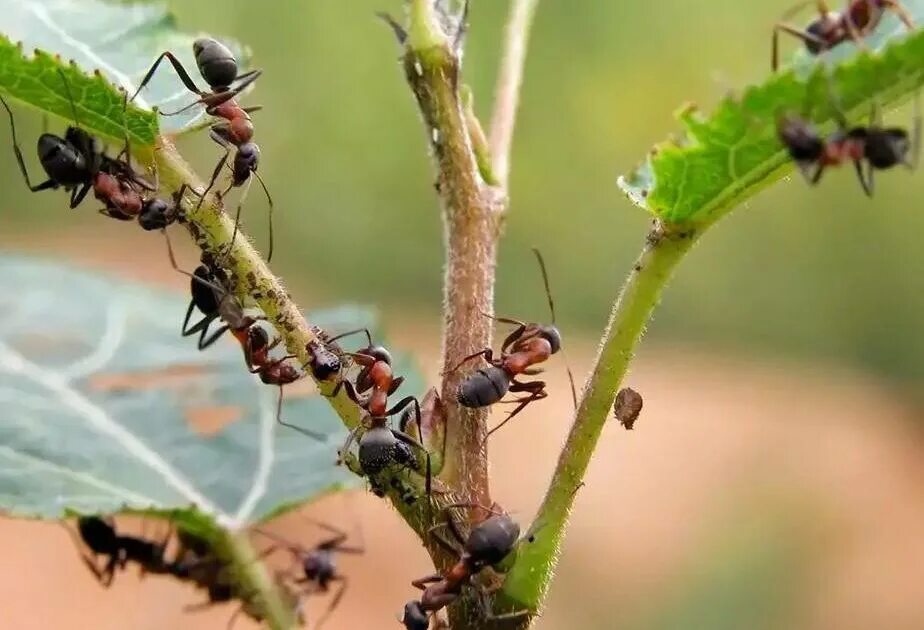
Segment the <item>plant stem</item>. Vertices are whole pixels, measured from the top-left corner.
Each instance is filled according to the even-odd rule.
[[[502,186],[506,188],[509,175],[511,148],[525,63],[529,34],[539,0],[513,0],[506,29],[504,52],[496,85],[494,108],[491,121],[489,146],[493,159],[494,171]]]
[[[264,564],[260,562],[245,533],[236,535],[226,531],[217,545],[233,566],[236,584],[240,592],[255,594],[243,605],[254,605],[266,623],[272,630],[289,630],[296,627],[295,612],[298,605],[297,601],[284,601],[281,593],[267,572]]]
[[[592,373],[587,383],[569,435],[562,451],[546,495],[530,530],[535,535],[534,542],[521,543],[514,565],[508,574],[503,589],[503,594],[510,609],[527,609],[534,613],[540,612],[557,560],[560,545],[576,493],[581,484],[597,442],[610,413],[611,406],[648,321],[674,269],[691,248],[699,235],[691,232],[669,232],[657,225],[649,235],[647,242],[614,305]],[[528,627],[529,621],[521,621],[516,627]]]
[[[481,176],[459,92],[459,60],[447,35],[432,16],[432,0],[413,0],[404,63],[405,74],[415,96],[424,121],[428,140],[433,152],[437,174],[437,187],[443,207],[447,263],[444,282],[443,369],[445,374],[440,393],[446,410],[447,432],[446,462],[440,478],[460,493],[463,501],[490,505],[486,451],[484,447],[487,410],[463,408],[456,399],[459,384],[476,368],[473,364],[453,370],[465,357],[491,344],[492,322],[481,313],[492,314],[497,247],[505,199],[497,189],[486,184]]]

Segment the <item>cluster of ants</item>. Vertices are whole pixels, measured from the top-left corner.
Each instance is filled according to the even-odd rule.
[[[921,116],[917,99],[915,101],[915,116],[911,133],[904,129],[883,127],[875,102],[872,108],[868,125],[850,126],[831,88],[831,100],[838,129],[826,137],[821,135],[804,116],[788,114],[779,119],[777,129],[779,139],[808,182],[813,185],[820,181],[826,169],[852,162],[861,185],[867,196],[872,196],[874,188],[874,171],[887,170],[899,165],[914,169],[917,163],[921,142]],[[775,72],[779,65],[779,33],[786,33],[801,39],[810,55],[818,55],[846,41],[852,41],[861,47],[865,46],[862,38],[876,31],[887,11],[896,14],[909,30],[914,28],[911,16],[899,0],[850,0],[842,13],[830,11],[826,0],[815,0],[819,16],[803,30],[782,21],[776,24],[773,35],[772,56],[772,67]],[[803,1],[787,13],[785,19],[809,3]]]
[[[369,479],[372,491],[383,497],[387,489],[379,474],[393,467],[413,470],[422,476],[428,501],[431,493],[430,453],[410,432],[412,423],[421,437],[421,406],[414,395],[389,403],[405,378],[393,374],[391,353],[374,342],[367,328],[331,336],[316,327],[315,338],[306,349],[311,361],[304,365],[293,364],[296,355],[271,356],[282,340],[262,327],[266,315],[250,313],[233,292],[234,280],[222,254],[203,253],[200,264],[192,273],[179,269],[168,237],[166,246],[173,269],[190,277],[191,299],[180,330],[183,336],[197,336],[197,348],[205,351],[228,331],[241,346],[247,368],[267,384],[279,387],[276,421],[321,441],[324,436],[281,420],[283,387],[305,376],[308,370],[319,381],[336,382],[332,397],[342,391],[364,411],[364,421],[349,434],[339,453],[343,462],[356,441],[359,472]],[[0,101],[8,113],[15,157],[28,188],[34,192],[61,188],[70,193],[70,208],[77,208],[90,192],[105,206],[99,212],[113,219],[138,222],[143,230],[165,232],[168,226],[186,221],[184,205],[189,192],[199,197],[199,205],[215,185],[234,150],[228,188],[217,196],[220,202],[232,187],[241,187],[256,175],[260,152],[253,140],[252,108],[240,107],[235,98],[261,75],[260,69],[241,74],[230,50],[213,39],[200,39],[194,43],[195,62],[210,91],[200,90],[176,56],[168,50],[158,57],[131,98],[126,95],[123,112],[150,80],[163,60],[168,60],[185,86],[199,98],[173,115],[199,104],[218,121],[211,124],[209,136],[225,149],[204,192],[182,185],[168,201],[159,197],[156,170],[152,182],[134,169],[127,131],[123,150],[114,158],[107,155],[100,141],[82,128],[66,75],[59,70],[62,86],[70,103],[74,121],[62,137],[44,132],[38,139],[38,157],[48,179],[33,185],[20,148],[12,110],[1,96]],[[117,533],[112,520],[93,516],[78,518],[79,539],[93,553],[82,558],[100,583],[109,586],[117,570],[135,562],[145,573],[168,575],[206,590],[209,604],[237,599],[241,611],[259,620],[261,613],[254,593],[240,592],[227,564],[212,551],[206,540],[179,529],[177,552],[168,554],[173,531],[160,541]],[[521,395],[507,402],[517,405],[489,435],[534,402],[547,397],[545,381],[520,379],[540,373],[536,365],[545,362],[562,348],[544,264],[536,250],[554,324],[546,325],[502,318],[496,320],[516,327],[503,341],[499,357],[488,347],[465,358],[452,371],[480,358],[484,364],[462,381],[456,399],[470,409],[498,404],[508,392]],[[402,621],[408,629],[427,628],[433,615],[455,599],[476,574],[506,557],[519,539],[519,526],[494,506],[480,509],[487,516],[473,526],[465,538],[451,517],[444,522],[459,549],[434,532],[436,539],[459,556],[459,562],[444,573],[414,581],[424,594],[407,605]],[[331,582],[341,582],[328,613],[341,599],[347,580],[335,570],[335,552],[361,553],[361,548],[344,546],[345,534],[323,523],[335,536],[308,551],[274,537],[275,544],[267,553],[286,547],[301,563],[302,574],[293,581],[326,592]],[[364,334],[368,345],[354,352],[344,352],[336,341],[354,334]],[[419,491],[398,486],[393,475],[390,483],[409,504],[419,499]],[[402,413],[398,429],[391,427],[389,417]],[[237,234],[243,197],[238,207],[232,244]],[[268,257],[272,254],[272,215]],[[100,569],[96,556],[108,558]],[[444,507],[447,514],[463,505]],[[299,593],[284,588],[297,601]],[[287,574],[277,580],[283,588]],[[202,317],[193,322],[195,309]]]
[[[306,349],[311,361],[298,367],[295,355],[271,356],[282,340],[260,325],[267,317],[250,314],[233,292],[234,280],[222,254],[203,253],[200,265],[190,274],[178,267],[168,238],[168,253],[174,269],[191,277],[191,300],[180,330],[183,336],[198,335],[197,347],[203,351],[229,331],[242,348],[246,367],[266,384],[279,387],[276,421],[321,441],[321,435],[281,420],[283,388],[310,373],[319,381],[336,382],[332,396],[342,391],[365,412],[362,424],[350,432],[338,455],[343,462],[356,441],[359,472],[369,479],[372,491],[383,496],[387,490],[380,473],[394,468],[409,469],[422,476],[428,501],[432,490],[430,453],[421,442],[421,405],[413,395],[389,402],[404,380],[393,373],[391,354],[365,328],[331,336],[319,329]],[[261,69],[240,74],[236,59],[224,45],[212,39],[198,39],[194,45],[196,64],[210,90],[201,90],[175,55],[167,50],[158,57],[127,104],[146,86],[165,58],[197,99],[171,116],[200,104],[216,121],[210,126],[209,137],[225,150],[204,191],[193,191],[185,184],[167,200],[157,196],[159,186],[134,170],[127,131],[123,150],[114,158],[106,154],[99,140],[82,129],[66,77],[59,71],[75,120],[62,137],[45,132],[38,138],[38,156],[48,179],[33,186],[17,139],[13,114],[5,100],[0,99],[9,116],[15,158],[31,192],[61,188],[70,193],[70,208],[78,207],[92,189],[104,215],[122,221],[136,220],[143,230],[161,230],[186,219],[183,206],[189,191],[202,203],[226,167],[231,171],[227,188],[216,195],[220,202],[232,188],[246,186],[238,204],[231,245],[237,235],[242,205],[253,177],[259,180],[269,202],[269,259],[272,254],[272,199],[257,171],[260,155],[250,114],[260,107],[241,107],[235,99],[261,75]],[[83,555],[84,562],[103,585],[110,584],[117,570],[135,562],[145,573],[164,574],[206,590],[209,604],[239,600],[240,610],[258,620],[262,612],[255,593],[242,592],[224,562],[204,539],[182,530],[177,532],[178,550],[168,555],[173,528],[161,541],[119,534],[111,521],[96,517],[78,518],[79,537],[93,555]],[[406,604],[401,620],[407,630],[427,630],[439,612],[471,587],[487,599],[491,590],[476,579],[486,568],[497,566],[513,551],[520,538],[520,527],[496,506],[453,504],[442,508],[447,517],[429,533],[459,560],[446,570],[411,582],[422,594]],[[541,254],[536,252],[552,317],[550,326],[497,317],[496,321],[514,326],[501,345],[499,357],[488,347],[465,357],[451,372],[477,359],[483,364],[461,382],[456,401],[473,409],[506,402],[516,405],[490,435],[531,404],[548,396],[545,381],[521,379],[541,373],[539,366],[562,349],[547,274]],[[826,168],[852,161],[867,195],[873,191],[873,172],[902,164],[913,167],[920,141],[919,115],[911,139],[905,130],[881,127],[875,109],[869,126],[849,128],[845,116],[838,114],[839,131],[822,138],[806,119],[788,115],[779,120],[779,137],[810,182],[817,184]],[[894,11],[910,29],[912,21],[898,0],[851,0],[842,14],[830,11],[823,0],[816,1],[820,16],[803,31],[784,22],[776,25],[773,38],[773,70],[778,66],[778,33],[795,35],[816,55],[848,40],[858,41],[876,29],[886,11]],[[307,592],[327,592],[333,582],[341,584],[322,620],[339,604],[348,580],[337,572],[334,556],[336,552],[361,553],[363,548],[345,545],[346,535],[335,527],[318,523],[334,536],[307,550],[261,530],[274,542],[260,557],[287,548],[301,568],[277,575],[277,581],[301,612],[300,597]],[[620,393],[614,406],[616,418],[631,430],[642,408],[641,396],[628,388]],[[464,537],[451,514],[458,509],[474,509],[482,516]],[[368,345],[353,352],[344,352],[336,341],[355,334],[364,334]],[[395,485],[394,476],[390,481],[409,504],[418,499],[420,492]],[[401,412],[399,427],[394,429],[388,419]],[[450,541],[436,532],[446,528],[454,540]],[[490,601],[483,600],[486,616],[491,617]],[[97,555],[108,558],[101,569],[97,564]],[[191,324],[196,308],[203,316]],[[302,591],[284,587],[292,582]],[[508,393],[521,395],[502,401]]]

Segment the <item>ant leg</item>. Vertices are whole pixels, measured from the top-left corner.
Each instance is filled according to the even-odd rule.
[[[165,116],[172,116],[180,114],[199,104],[206,106],[206,112],[210,115],[215,115],[213,110],[220,105],[231,100],[242,92],[262,74],[262,70],[254,70],[239,76],[238,80],[245,76],[245,80],[238,84],[235,88],[221,92],[199,92],[201,98],[175,111],[161,114]]]
[[[808,179],[810,184],[815,185],[819,183],[826,168],[826,164],[822,163],[817,166],[816,171],[809,178],[806,172],[804,173]]]
[[[201,195],[196,207],[197,209],[201,206],[209,192],[214,186],[223,168],[226,164],[230,156],[230,148],[226,145],[222,145],[225,146],[226,152],[219,161],[214,170],[209,183]]]
[[[370,348],[373,344],[370,331],[366,327],[357,329],[342,333],[328,339],[326,343],[332,343],[338,340],[356,334],[363,333],[367,336],[368,344]]]
[[[237,620],[237,619],[244,610],[244,604],[241,604],[235,611],[230,618],[226,627],[226,630],[232,630]]]
[[[315,628],[321,628],[323,624],[334,611],[341,601],[348,587],[348,579],[344,576],[338,575],[331,578],[333,580],[340,581],[341,585],[329,604],[327,609],[314,625]]]
[[[488,590],[483,588],[478,588],[479,596],[479,601],[482,607],[485,620],[490,621],[499,621],[518,618],[530,615],[532,613],[527,609],[523,609],[506,613],[496,614],[493,613],[493,607],[490,600],[490,594]]]
[[[422,444],[409,435],[399,430],[391,429],[392,433],[396,438],[405,443],[418,449],[424,453],[425,457],[425,470],[424,474],[425,480],[425,492],[429,498],[432,494],[432,469],[430,453]]]
[[[828,44],[825,40],[799,28],[784,22],[779,22],[774,25],[772,44],[772,51],[771,68],[774,73],[779,69],[779,33],[786,33],[799,39],[806,45],[812,44],[819,47],[822,51],[829,48]]]
[[[31,183],[21,150],[17,139],[14,121],[13,114],[5,99],[0,96],[0,102],[6,110],[9,116],[12,140],[14,153],[21,172],[27,185],[31,192],[38,192],[44,190],[57,188],[60,186],[52,179],[33,186]]]
[[[864,191],[868,197],[872,197],[874,184],[873,181],[873,168],[871,164],[867,165],[866,173],[864,175],[863,160],[854,160],[855,169],[859,180]]]
[[[910,30],[914,30],[914,21],[909,12],[899,0],[882,0],[882,3],[885,9],[890,10],[895,13],[906,27]]]
[[[344,457],[348,452],[359,431],[362,427],[359,425],[350,431],[344,443],[338,453],[337,465],[342,465]]]
[[[207,327],[203,329],[198,342],[198,348],[200,351],[206,349],[215,343],[223,334],[227,332],[230,328],[226,323],[219,328],[210,336],[206,339]]]
[[[386,23],[392,30],[398,40],[399,44],[403,45],[407,39],[408,34],[401,24],[396,21],[391,15],[385,12],[376,12],[375,15]]]
[[[411,582],[412,586],[421,590],[425,590],[427,584],[434,583],[438,582],[443,580],[443,576],[437,573],[420,578],[416,579]]]
[[[322,434],[306,429],[290,423],[283,421],[281,417],[283,398],[283,386],[280,385],[277,401],[276,418],[276,422],[281,425],[295,430],[317,441],[322,442],[326,442],[326,436]]]
[[[479,357],[484,357],[485,361],[489,363],[493,363],[493,352],[491,348],[488,348],[474,353],[462,359],[453,367],[449,370],[442,372],[444,376],[453,373],[466,363]]]
[[[510,421],[514,417],[524,410],[530,403],[547,397],[547,393],[540,390],[533,393],[529,396],[524,397],[511,402],[517,403],[518,405],[501,423],[487,432],[483,442],[487,442],[488,438],[494,433],[500,429]],[[536,383],[541,383],[537,381]]]
[[[165,51],[159,56],[143,78],[138,87],[129,100],[129,102],[133,101],[144,87],[148,84],[154,74],[162,61],[166,58],[171,64],[182,82],[188,90],[198,95],[204,94],[197,86],[180,61],[169,51]]]
[[[268,233],[269,243],[267,257],[267,262],[271,261],[274,248],[273,215],[274,204],[272,198],[264,181],[257,171],[250,171],[260,184],[264,192],[268,202]]]
[[[89,182],[84,184],[79,188],[75,188],[71,195],[70,204],[70,209],[75,209],[80,205],[92,187],[92,183]]]

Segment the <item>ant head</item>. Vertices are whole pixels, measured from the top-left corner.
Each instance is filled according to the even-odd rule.
[[[328,349],[318,342],[314,342],[314,345],[309,344],[308,350],[311,355],[311,361],[309,366],[316,379],[323,381],[340,372],[341,368],[341,361],[338,355]]]
[[[833,32],[840,28],[838,16],[831,13],[827,13],[820,16],[806,27],[806,32],[814,37],[804,39],[805,45],[808,52],[813,55],[817,55],[831,47],[829,43]]]
[[[502,561],[513,549],[520,535],[519,525],[509,516],[505,514],[496,514],[481,522],[473,528],[465,545],[465,550],[471,558],[471,562],[478,567],[494,565]]]
[[[359,353],[373,357],[376,361],[383,362],[389,365],[392,365],[392,357],[389,351],[384,346],[373,345],[359,351]]]
[[[556,326],[552,325],[538,327],[538,335],[548,341],[551,347],[552,354],[557,353],[561,347],[561,335]]]
[[[199,71],[211,88],[216,91],[225,91],[237,77],[238,67],[236,60],[228,48],[216,40],[209,38],[200,38],[194,42],[193,49]]]
[[[405,606],[403,616],[401,620],[407,630],[427,630],[430,626],[430,620],[419,601],[410,601]]]
[[[864,155],[873,167],[879,169],[886,169],[908,161],[908,156],[911,149],[911,143],[906,131],[898,128],[871,130],[867,133]]]
[[[165,200],[158,198],[154,198],[145,201],[142,207],[142,211],[138,219],[141,226],[144,230],[149,231],[163,229],[170,223],[171,213],[171,206]]]
[[[811,124],[798,116],[787,115],[779,119],[777,127],[778,138],[787,149],[791,158],[798,163],[814,162],[819,159],[824,150],[824,141]]]
[[[265,329],[256,325],[254,325],[248,328],[248,341],[251,351],[257,351],[266,348],[269,344],[269,334]]]
[[[256,171],[258,167],[260,155],[260,150],[258,144],[251,142],[247,142],[239,146],[234,158],[233,167],[233,178],[236,185],[242,185],[249,177],[251,173]]]

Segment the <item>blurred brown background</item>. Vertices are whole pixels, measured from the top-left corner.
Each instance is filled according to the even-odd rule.
[[[767,628],[924,629],[924,416],[920,407],[924,364],[924,337],[918,334],[924,299],[920,174],[892,173],[880,178],[875,201],[864,200],[850,172],[832,174],[817,190],[795,180],[765,192],[708,236],[676,277],[628,381],[647,401],[634,432],[608,427],[578,503],[548,607],[539,627],[646,630]],[[277,201],[277,252],[273,265],[305,308],[356,300],[380,305],[393,344],[413,351],[433,383],[436,378],[442,241],[423,135],[396,63],[397,51],[389,34],[371,16],[375,9],[401,10],[398,0],[369,0],[261,3],[209,0],[193,3],[170,2],[185,29],[234,36],[250,45],[265,73],[251,99],[267,107],[256,119],[265,176]],[[708,108],[731,86],[758,80],[768,72],[770,25],[790,3],[668,0],[656,3],[542,3],[538,14],[513,162],[512,209],[502,250],[497,311],[522,318],[545,318],[541,285],[528,248],[537,244],[548,260],[570,359],[577,375],[585,374],[611,299],[642,240],[648,218],[621,197],[614,180],[673,129],[671,111],[690,98]],[[121,573],[107,592],[92,581],[60,526],[3,520],[0,524],[0,628],[222,629],[233,608],[184,614],[200,595],[164,580]],[[0,150],[0,247],[104,266],[128,277],[186,290],[186,282],[168,269],[161,239],[98,217],[87,208],[67,213],[61,194],[28,195],[18,178],[10,151]],[[430,571],[427,557],[388,507],[366,493],[312,505],[310,513],[348,527],[360,522],[368,553],[342,562],[351,582],[346,598],[327,628],[398,628],[394,616],[414,593],[409,581]],[[491,446],[493,484],[498,500],[525,523],[538,503],[567,427],[570,402],[560,362],[550,368],[551,396],[499,433]],[[465,70],[487,115],[506,3],[475,1]],[[206,174],[216,157],[213,144],[199,136],[182,140],[183,152]],[[293,515],[279,521],[278,530],[308,545],[320,535]],[[265,244],[262,200],[254,193],[246,211],[249,232]],[[38,131],[39,121],[21,113],[23,138]],[[308,601],[309,617],[321,614],[325,600]],[[906,125],[907,111],[889,117]]]

